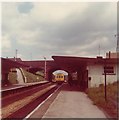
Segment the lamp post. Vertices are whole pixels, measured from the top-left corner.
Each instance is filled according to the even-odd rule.
[[[46,81],[46,57],[44,57],[45,62],[44,63],[44,75]]]
[[[114,36],[117,37],[117,46],[116,50],[117,54],[117,80],[119,83],[119,33],[118,33]],[[117,93],[117,99],[118,97],[117,101],[119,101],[119,90]],[[117,110],[119,110],[119,104],[117,104]],[[119,26],[117,24],[117,33],[119,29],[118,30]],[[119,87],[117,83],[117,85],[117,90]],[[118,118],[119,114],[118,112],[117,116]]]
[[[105,82],[105,101],[107,101],[107,94],[106,81],[107,81],[106,78],[107,69],[106,66],[107,68],[106,61],[106,57],[105,60],[104,70]]]

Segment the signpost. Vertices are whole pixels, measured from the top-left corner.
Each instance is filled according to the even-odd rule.
[[[105,63],[104,70],[105,82],[105,101],[107,101],[107,93],[106,82],[107,80],[106,79],[108,71],[109,71],[107,66],[106,59],[105,57]]]
[[[105,101],[107,101],[107,95],[106,82],[106,64],[105,65],[104,71],[105,79]],[[106,59],[105,62],[106,63]]]

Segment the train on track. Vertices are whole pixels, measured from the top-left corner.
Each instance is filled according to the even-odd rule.
[[[66,82],[65,75],[62,73],[57,73],[56,75],[55,73],[53,80],[52,81],[57,83],[60,84],[64,82]]]

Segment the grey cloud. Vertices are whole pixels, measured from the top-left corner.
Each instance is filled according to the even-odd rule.
[[[33,56],[36,57],[46,55],[46,56],[59,55],[81,55],[85,52],[84,56],[89,55],[97,55],[98,51],[98,47],[100,43],[102,51],[113,50],[115,47],[116,41],[114,37],[114,35],[116,31],[116,14],[114,13],[111,18],[107,16],[107,19],[105,16],[110,3],[89,3],[88,7],[83,11],[83,14],[79,16],[79,11],[75,12],[74,12],[64,19],[60,21],[56,22],[40,21],[40,17],[38,20],[29,19],[30,22],[24,26],[23,27],[24,30],[30,30],[33,32],[37,31],[40,34],[34,38],[35,43],[37,40],[37,45],[27,48],[26,52],[21,51],[25,56],[29,56],[26,54],[31,51],[33,52]],[[26,49],[25,45],[21,44],[19,44],[19,49],[24,48],[22,49]],[[102,38],[106,37],[107,39],[106,41],[102,41],[105,40]],[[91,44],[94,43],[96,44]]]

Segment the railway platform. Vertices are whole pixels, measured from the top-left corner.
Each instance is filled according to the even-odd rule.
[[[80,92],[79,88],[75,86],[74,87],[70,87],[68,84],[64,84],[62,87],[60,92],[59,93],[51,103],[48,107],[47,106],[46,102],[45,105],[46,103],[45,107],[49,108],[44,112],[44,114],[42,116],[42,118],[106,118],[106,116],[97,106],[93,105],[93,103],[84,92]],[[31,114],[30,118],[41,118],[41,106]],[[43,108],[42,111],[43,112]]]
[[[16,84],[10,85],[2,87],[1,86],[1,91],[5,91],[15,89],[21,88],[27,86],[39,84],[46,83],[49,81],[41,81],[39,82],[30,83]]]

